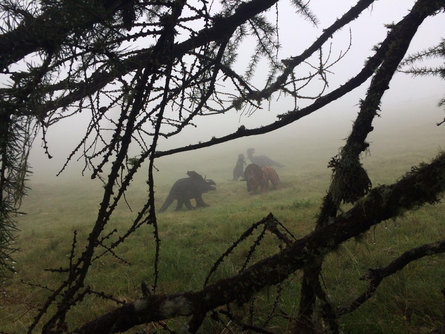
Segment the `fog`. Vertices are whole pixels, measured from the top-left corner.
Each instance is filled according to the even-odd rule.
[[[267,154],[286,163],[290,156],[301,155],[308,161],[319,158],[326,163],[344,143],[359,108],[359,100],[365,97],[368,82],[339,100],[292,124],[276,131],[265,135],[240,139],[213,147],[159,159],[157,166],[168,173],[170,165],[181,166],[182,170],[199,169],[204,173],[210,173],[201,162],[207,159],[221,159],[224,169],[234,164],[238,153],[244,153],[248,147],[255,147],[258,154]],[[381,117],[375,121],[375,131],[370,135],[371,154],[377,154],[384,149],[411,149],[435,151],[442,149],[445,137],[445,125],[438,127],[434,124],[444,119],[444,112],[436,106],[445,91],[445,82],[437,78],[412,77],[399,72],[393,80],[390,88],[384,96],[381,107]],[[352,49],[340,62],[330,69],[328,93],[357,73],[371,54],[373,46],[385,38],[387,30],[383,25],[396,22],[404,16],[414,1],[389,0],[377,2],[351,25]],[[55,182],[80,177],[83,161],[73,161],[61,176],[55,177],[72,150],[83,136],[89,115],[83,114],[61,122],[48,130],[49,151],[54,158],[50,160],[45,156],[40,137],[36,138],[30,158],[34,180],[43,179]],[[172,148],[194,143],[229,134],[242,125],[251,128],[271,123],[281,114],[293,109],[293,102],[288,98],[282,97],[263,104],[262,108],[250,114],[245,111],[234,111],[226,115],[207,117],[196,122],[197,127],[186,128],[178,137],[160,141],[160,149]],[[297,55],[308,47],[321,32],[353,5],[356,1],[342,1],[330,2],[312,0],[309,5],[319,20],[317,28],[305,19],[296,20],[292,9],[287,2],[279,5],[279,16],[281,49],[279,59]],[[438,16],[429,19],[422,25],[410,48],[409,53],[429,47],[438,43],[445,28],[445,20]],[[348,48],[350,33],[348,29],[344,29],[332,37],[332,58]],[[248,60],[247,55],[252,47],[246,43],[235,67],[241,70]],[[264,86],[265,73],[260,70],[254,78],[257,88]],[[305,91],[306,95],[316,94],[318,88],[316,83]],[[303,107],[312,101],[301,100],[298,107]],[[267,14],[275,16],[274,10]]]
[[[155,165],[159,170],[154,174],[159,184],[170,184],[178,178],[185,177],[188,170],[195,170],[207,177],[213,178],[217,183],[230,181],[237,157],[241,153],[246,155],[246,150],[251,147],[256,148],[256,154],[264,154],[286,165],[279,173],[294,173],[301,175],[311,172],[315,168],[329,173],[327,166],[328,162],[344,144],[352,126],[354,113],[342,113],[344,109],[322,110],[323,115],[311,115],[277,131],[265,135],[243,138],[211,147],[160,158]],[[364,156],[364,161],[372,161],[408,153],[417,158],[413,160],[414,164],[429,160],[441,150],[445,149],[445,133],[444,126],[435,126],[443,117],[443,110],[437,107],[437,98],[419,100],[414,103],[408,102],[382,107],[381,116],[374,123],[375,129],[368,138],[370,145],[369,151]],[[45,159],[42,148],[35,144],[30,157],[33,174],[31,178],[31,185],[46,182],[56,184],[76,182],[91,183],[89,170],[82,178],[81,171],[83,161],[74,162],[59,176],[55,177],[75,143],[73,139],[80,134],[73,129],[62,133],[50,133],[50,151],[55,156],[52,160]],[[140,171],[141,177],[145,177],[147,172],[146,163]],[[69,140],[57,143],[58,136]],[[330,106],[339,108],[340,102]]]

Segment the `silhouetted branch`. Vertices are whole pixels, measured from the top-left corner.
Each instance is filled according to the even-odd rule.
[[[47,86],[47,93],[54,92],[55,89],[66,90],[68,89],[73,90],[68,94],[39,106],[39,112],[43,115],[50,111],[69,106],[73,103],[93,94],[103,88],[112,81],[143,67],[150,66],[154,71],[164,65],[168,65],[169,59],[163,56],[164,52],[160,52],[154,48],[150,48],[139,51],[134,55],[122,60],[115,64],[111,63],[108,66],[109,70],[99,70],[90,75],[87,81],[72,84],[68,82],[59,86]],[[214,21],[213,25],[203,29],[184,42],[178,43],[173,46],[170,52],[172,58],[180,59],[186,54],[211,42],[227,39],[234,30],[238,27],[256,15],[264,11],[275,4],[279,0],[250,0],[252,1],[240,4],[232,15],[225,17],[220,17]],[[41,88],[45,91],[45,86]]]
[[[255,293],[267,286],[277,284],[302,267],[315,255],[320,256],[329,252],[345,241],[366,231],[371,227],[385,220],[399,215],[404,211],[416,208],[424,203],[434,203],[438,201],[438,196],[445,191],[445,153],[441,153],[432,163],[415,168],[398,182],[388,186],[382,186],[372,189],[367,196],[360,200],[349,210],[336,218],[332,223],[321,228],[298,240],[277,254],[259,261],[234,277],[221,280],[206,286],[200,291],[183,293],[172,295],[154,295],[135,301],[108,313],[84,325],[72,333],[80,333],[84,334],[101,332],[108,333],[124,331],[138,324],[161,320],[179,316],[186,316],[205,313],[218,307],[235,301],[245,302]]]
[[[336,316],[334,308],[328,299],[328,297],[322,287],[318,278],[317,277],[314,288],[317,297],[321,302],[321,311],[323,319],[324,319],[329,327],[331,333],[335,334],[339,334],[339,329],[338,325],[336,321]]]
[[[375,1],[373,0],[361,0],[339,19],[335,21],[332,25],[325,29],[318,39],[308,48],[301,54],[299,56],[291,57],[282,61],[285,66],[282,74],[268,87],[261,91],[248,94],[245,98],[259,100],[269,99],[271,95],[282,87],[295,68],[321,48],[328,39],[332,37],[335,32],[354,20],[367,8]]]
[[[330,26],[301,54],[279,62],[278,0],[221,1],[217,12],[204,0],[191,3],[184,0],[166,1],[105,0],[76,2],[30,1],[8,0],[0,5],[0,17],[7,16],[0,29],[0,73],[10,81],[0,91],[0,153],[2,164],[0,171],[0,190],[5,189],[7,162],[23,161],[6,156],[4,144],[20,131],[7,131],[11,117],[27,116],[41,125],[44,152],[51,158],[46,135],[49,127],[61,120],[85,111],[89,113],[90,121],[80,142],[71,152],[61,172],[76,154],[80,154],[87,168],[104,183],[103,195],[96,218],[82,254],[77,255],[77,235],[75,231],[67,268],[51,269],[65,277],[47,298],[28,329],[28,334],[41,325],[44,333],[67,332],[66,319],[70,309],[90,294],[120,302],[105,292],[92,291],[86,284],[92,262],[108,253],[122,261],[115,249],[144,224],[151,224],[155,249],[151,290],[142,282],[142,299],[124,305],[82,326],[77,333],[109,333],[127,330],[135,325],[180,316],[190,316],[189,332],[198,331],[208,313],[215,315],[220,306],[227,306],[227,316],[244,329],[267,333],[266,329],[257,326],[254,320],[254,294],[271,285],[280,284],[297,270],[305,269],[299,314],[306,316],[310,327],[315,297],[321,300],[322,314],[333,333],[338,332],[337,315],[321,286],[319,278],[323,257],[344,241],[357,236],[384,220],[421,205],[434,202],[444,190],[445,154],[441,154],[430,164],[417,167],[395,184],[371,189],[371,183],[358,158],[368,145],[366,141],[382,97],[416,30],[425,18],[445,8],[444,0],[419,0],[402,20],[392,27],[358,74],[324,96],[329,68],[345,55],[332,62],[331,51],[325,45],[334,33],[353,21],[375,1],[357,0],[356,5]],[[298,240],[271,214],[251,226],[219,257],[211,268],[200,291],[164,295],[156,291],[159,279],[160,235],[155,211],[154,174],[155,158],[209,146],[239,138],[273,131],[309,115],[360,86],[373,76],[371,84],[346,145],[330,164],[334,171],[332,183],[324,200],[315,231]],[[236,132],[200,143],[157,152],[159,138],[167,139],[180,133],[200,116],[223,114],[233,109],[254,112],[277,92],[290,95],[295,104],[294,110],[278,116],[278,120],[263,127],[247,129],[242,125]],[[115,210],[144,162],[148,162],[148,197],[128,228],[117,235],[105,231]],[[224,260],[251,235],[253,240],[238,275],[210,283],[210,279]],[[254,264],[249,263],[268,230],[278,239],[279,252]],[[234,62],[245,37],[251,38],[257,44],[243,75],[236,71]],[[260,59],[266,59],[269,71],[263,90],[255,89],[251,80]],[[252,300],[247,321],[237,319],[230,311],[230,302],[244,303]],[[322,88],[312,95],[300,93],[315,78],[321,79]],[[297,10],[315,23],[315,18],[302,0],[292,0]],[[280,287],[263,327],[268,324],[278,306]],[[297,76],[296,68],[304,63],[312,68],[307,76]],[[297,98],[314,99],[312,104],[298,110]],[[337,216],[337,212],[343,201],[354,205],[349,211]],[[271,24],[265,12],[276,5],[276,22]],[[309,58],[319,51],[318,64],[309,64]],[[141,151],[137,157],[129,158],[134,146]],[[21,155],[26,165],[29,144]],[[21,195],[25,185],[22,181],[16,186]],[[4,192],[0,191],[0,204],[3,205]],[[218,84],[221,79],[226,80],[226,85]],[[113,131],[110,138],[105,131]]]
[[[418,1],[407,16],[391,29],[385,42],[388,43],[384,58],[372,79],[365,98],[360,104],[360,110],[353,125],[351,133],[348,137],[345,145],[337,156],[331,159],[329,166],[333,170],[331,182],[328,193],[324,198],[316,224],[316,229],[321,228],[336,216],[341,203],[353,203],[364,196],[371,188],[372,183],[360,161],[360,155],[369,145],[366,141],[369,133],[373,131],[372,122],[378,114],[381,99],[399,65],[407,51],[411,41],[420,25],[426,17],[433,14],[438,8],[439,3],[433,4],[429,3],[429,7],[424,7],[426,2]],[[321,271],[323,257],[319,256],[304,271],[301,291],[299,317],[299,322],[309,328],[313,327],[311,320],[317,294],[324,298],[318,277]],[[334,332],[339,331],[334,321],[334,315],[327,300],[322,300],[325,311],[329,313],[331,328]]]
[[[47,51],[58,48],[64,42],[66,37],[76,29],[78,34],[90,29],[94,23],[103,23],[111,18],[124,4],[126,0],[101,0],[96,2],[94,7],[83,4],[65,3],[59,8],[54,7],[38,16],[34,17],[29,13],[26,17],[15,29],[0,35],[0,71],[2,71],[8,66],[20,60],[31,53],[41,50]],[[73,11],[77,11],[78,16],[83,18],[80,20],[63,20],[66,11]],[[53,35],[52,31],[57,31],[57,35]]]
[[[372,76],[385,58],[391,46],[397,47],[399,43],[404,43],[403,39],[420,25],[426,17],[433,14],[445,5],[439,2],[429,2],[424,0],[420,0],[416,6],[414,6],[412,11],[393,27],[385,39],[379,46],[373,56],[369,58],[360,72],[354,77],[338,88],[314,101],[315,102],[304,108],[292,111],[286,114],[279,116],[279,120],[261,127],[250,129],[241,126],[236,132],[220,137],[214,137],[210,140],[164,151],[158,151],[155,157],[160,157],[211,146],[244,137],[263,134],[279,129],[296,121],[318,110],[333,101],[343,96],[359,86]],[[296,64],[302,61],[299,57],[294,59]],[[347,19],[352,20],[357,13]],[[331,35],[324,36],[323,40]],[[311,50],[310,54],[318,49]]]
[[[345,314],[353,312],[366,301],[373,296],[374,293],[383,279],[401,270],[410,263],[423,257],[445,252],[445,240],[444,240],[424,245],[405,252],[399,257],[391,262],[390,264],[385,267],[376,269],[370,269],[367,275],[361,278],[370,280],[368,287],[365,292],[355,299],[350,305],[339,308],[337,312],[337,317],[341,317]]]
[[[290,235],[295,242],[295,238],[296,239],[289,230],[286,229],[276,218],[272,216],[271,218],[266,224],[267,229],[272,233],[277,236],[277,238],[284,242],[286,246],[290,246],[291,245],[293,241],[285,234],[280,231],[277,226],[279,226],[278,225],[284,229],[286,233]]]
[[[209,271],[206,278],[204,282],[204,287],[207,285],[212,275],[227,256],[243,241],[249,237],[253,233],[255,229],[264,224],[273,216],[270,213],[269,215],[258,222],[257,222],[250,227],[244,232],[241,235],[215,262],[214,264]]]

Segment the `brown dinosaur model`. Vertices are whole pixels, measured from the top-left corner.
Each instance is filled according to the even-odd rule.
[[[258,191],[262,192],[267,191],[268,186],[267,185],[267,181],[264,176],[264,174],[262,170],[258,165],[254,164],[249,164],[246,168],[244,172],[244,177],[247,182],[247,189],[249,193],[257,193]]]

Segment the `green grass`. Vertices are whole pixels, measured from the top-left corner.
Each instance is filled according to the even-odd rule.
[[[245,183],[230,181],[233,161],[226,159],[203,164],[195,163],[206,170],[195,169],[216,181],[218,190],[205,194],[204,198],[211,206],[203,209],[175,212],[173,204],[167,212],[158,215],[161,248],[159,268],[159,294],[201,289],[210,268],[217,258],[251,225],[271,212],[298,238],[312,231],[321,200],[329,184],[330,172],[325,167],[331,155],[327,152],[322,159],[288,156],[284,158],[286,166],[278,171],[282,181],[281,189],[263,194],[251,196],[247,194]],[[15,255],[17,272],[0,285],[0,332],[23,333],[50,292],[38,286],[56,287],[64,275],[49,272],[42,269],[65,267],[69,258],[74,230],[78,231],[77,255],[82,251],[91,226],[95,220],[101,197],[102,185],[88,180],[51,183],[35,180],[22,209],[29,214],[20,217],[16,245],[19,250]],[[359,280],[369,269],[384,266],[408,249],[443,238],[445,234],[445,204],[443,200],[438,205],[424,207],[394,220],[384,222],[364,235],[359,241],[353,240],[348,241],[327,257],[323,267],[323,279],[327,293],[335,306],[347,304],[366,287],[366,281]],[[428,257],[412,263],[400,272],[384,280],[375,295],[355,312],[342,318],[339,325],[344,333],[427,333],[440,324],[443,301],[440,291],[443,287],[445,274],[445,257],[441,255]],[[151,284],[153,280],[154,243],[152,226],[144,226],[138,230],[116,251],[128,264],[108,255],[97,260],[92,267],[87,283],[95,290],[113,294],[118,299],[130,301],[141,296],[141,280]],[[366,156],[364,160],[374,185],[393,182],[413,165],[434,156],[434,151],[416,150],[411,149],[394,152],[377,151],[376,155]],[[148,195],[146,185],[142,179],[137,181],[126,196],[133,212],[124,204],[119,206],[108,227],[109,232],[115,228],[122,234],[130,224]],[[156,182],[156,205],[160,207],[174,179],[184,177],[189,167],[183,161],[197,158],[192,154],[177,159],[173,168],[170,159],[160,160]],[[74,326],[100,315],[116,306],[113,302],[92,295],[70,313],[68,321]],[[279,299],[281,310],[292,316],[297,313],[301,273],[297,272],[282,283]],[[239,246],[224,262],[212,277],[212,281],[237,274],[257,233]],[[260,293],[255,299],[258,318],[265,320],[275,300],[277,288],[272,287]],[[268,234],[250,263],[279,251],[277,240]],[[280,316],[271,320],[269,328],[274,331],[286,333],[290,322]],[[224,328],[206,319],[203,332],[222,333]],[[187,324],[187,319],[176,319],[168,322],[175,329]],[[234,308],[235,313],[247,316],[249,309],[248,305]],[[235,150],[230,156],[235,159],[238,154]]]

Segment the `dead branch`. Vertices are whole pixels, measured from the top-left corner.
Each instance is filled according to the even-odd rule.
[[[200,291],[183,293],[171,295],[153,295],[135,301],[108,313],[87,323],[71,333],[87,334],[92,333],[106,333],[123,332],[139,324],[181,316],[188,316],[196,314],[203,314],[218,307],[235,301],[240,302],[246,302],[252,295],[265,287],[281,282],[297,270],[308,264],[311,258],[325,254],[333,250],[341,243],[366,231],[372,226],[376,225],[385,220],[399,215],[404,211],[416,208],[425,203],[434,203],[438,201],[438,196],[445,191],[445,153],[441,153],[432,163],[415,168],[398,182],[388,186],[382,186],[372,189],[367,196],[356,203],[350,210],[339,216],[330,224],[323,227],[298,240],[277,254],[259,261],[234,277],[220,280],[207,286]]]
[[[428,244],[406,251],[399,257],[391,262],[390,264],[383,268],[374,269],[370,269],[367,275],[362,279],[367,279],[370,281],[368,287],[365,292],[355,299],[350,305],[339,308],[337,312],[337,317],[341,317],[345,314],[353,312],[366,301],[371,298],[383,279],[401,270],[410,263],[423,257],[438,254],[445,252],[445,239],[437,242]]]
[[[62,90],[71,89],[73,90],[67,95],[46,103],[40,107],[42,115],[50,111],[65,107],[90,95],[103,88],[114,80],[138,69],[148,66],[152,67],[154,72],[162,66],[167,64],[173,57],[179,59],[184,55],[213,41],[223,40],[229,37],[232,32],[239,26],[246,22],[257,14],[261,13],[275,4],[279,0],[253,0],[249,2],[243,3],[236,9],[234,14],[227,17],[221,17],[216,20],[212,26],[201,30],[185,41],[174,45],[171,51],[171,58],[163,57],[164,52],[155,52],[154,48],[145,49],[137,52],[136,54],[121,61],[117,64],[109,63],[109,70],[96,71],[87,79],[89,81],[79,82],[72,85],[67,82],[58,86],[46,87],[51,91],[57,88]]]
[[[66,2],[60,12],[53,9],[51,13],[45,12],[36,17],[29,15],[15,29],[0,35],[0,70],[2,71],[8,66],[20,60],[29,54],[41,50],[48,51],[49,46],[54,49],[60,46],[69,33],[72,33],[74,29],[81,29],[85,31],[91,28],[94,23],[102,23],[112,17],[122,7],[125,2],[124,0],[101,0],[97,2],[95,10],[90,7],[82,5],[74,6]],[[71,7],[71,10],[81,11],[82,20],[80,22],[76,20],[61,20],[62,13]],[[50,31],[57,31],[57,40],[53,34],[48,33]]]
[[[372,79],[365,98],[361,103],[359,112],[345,146],[341,150],[339,154],[330,161],[329,166],[333,169],[332,178],[328,193],[325,197],[316,224],[316,229],[323,227],[335,216],[341,203],[353,203],[364,196],[370,190],[372,183],[360,161],[360,155],[369,145],[366,141],[367,136],[373,131],[372,122],[378,114],[381,99],[384,93],[388,88],[394,74],[408,49],[410,43],[418,28],[426,17],[433,14],[438,7],[428,7],[431,12],[425,16],[428,11],[424,9],[422,1],[418,1],[409,13],[414,16],[407,15],[398,25],[393,27],[390,34],[394,34],[395,38],[389,41],[388,47],[383,60]],[[319,279],[323,260],[321,255],[304,270],[301,292],[299,316],[299,322],[308,327],[312,327],[312,316],[317,294],[322,296]],[[324,306],[329,310],[329,305],[326,300],[322,300]],[[404,20],[405,27],[401,24]],[[329,315],[330,319],[334,315]]]
[[[172,149],[165,151],[157,151],[156,158],[164,156],[211,146],[244,137],[268,133],[281,128],[309,115],[348,93],[362,84],[374,74],[377,69],[382,63],[386,56],[388,51],[391,46],[397,47],[399,43],[403,43],[403,38],[417,29],[426,17],[434,14],[437,10],[445,8],[445,5],[439,1],[435,2],[430,2],[426,0],[419,0],[410,13],[403,18],[400,22],[393,26],[390,32],[377,49],[374,55],[368,59],[366,63],[360,72],[340,87],[325,95],[319,98],[307,107],[293,111],[281,116],[279,120],[261,127],[250,129],[244,127],[233,133],[220,137],[214,137],[210,140],[201,142],[197,144],[193,144]]]

